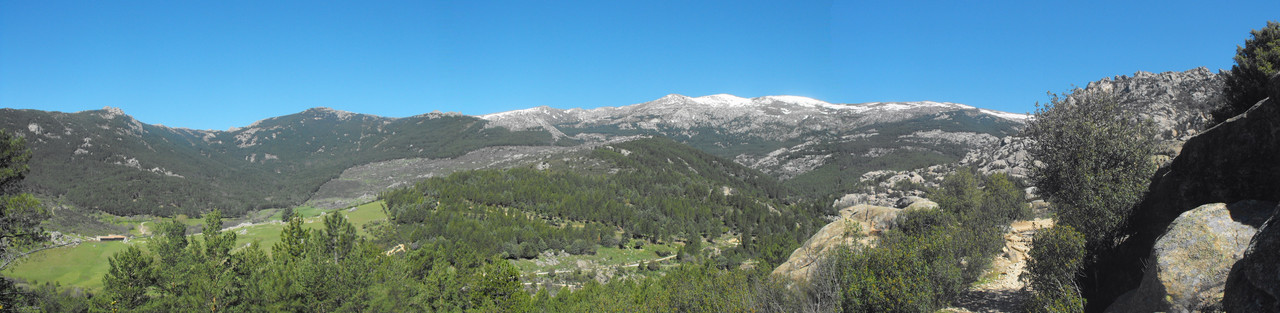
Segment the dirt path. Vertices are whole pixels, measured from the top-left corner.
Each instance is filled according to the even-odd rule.
[[[1030,221],[1018,221],[1013,223],[1009,232],[1004,235],[1005,241],[1004,252],[996,257],[993,261],[990,269],[982,276],[989,280],[975,286],[963,295],[955,307],[944,310],[951,312],[1021,312],[1021,304],[1025,302],[1026,295],[1023,291],[1023,282],[1019,279],[1025,268],[1033,235],[1037,230],[1054,226],[1052,219],[1037,219]]]

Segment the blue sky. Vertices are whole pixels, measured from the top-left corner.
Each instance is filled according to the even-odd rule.
[[[838,103],[929,100],[954,102],[1013,112],[1031,112],[1047,91],[1062,92],[1101,78],[1142,72],[1180,71],[1202,66],[1215,70],[1230,68],[1235,47],[1269,20],[1280,19],[1280,1],[883,1],[595,1],[589,2],[395,1],[0,1],[0,107],[72,112],[114,106],[148,123],[204,129],[226,129],[319,106],[399,118],[438,110],[483,114],[544,105],[560,108],[615,106],[645,102],[674,92],[692,96],[726,93],[747,97],[783,94],[801,95]]]

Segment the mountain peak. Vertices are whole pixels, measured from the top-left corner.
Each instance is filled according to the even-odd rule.
[[[113,119],[120,116],[126,116],[125,112],[119,108],[108,106],[104,106],[102,110],[106,112],[101,116],[105,119]]]
[[[358,114],[352,112],[340,110],[336,110],[328,107],[315,107],[306,110],[302,113],[307,113],[317,115],[335,116],[340,120],[346,120],[353,116]]]

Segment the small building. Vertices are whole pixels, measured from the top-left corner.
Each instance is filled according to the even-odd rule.
[[[123,235],[110,235],[106,236],[98,236],[97,239],[99,241],[124,241],[128,238],[127,237]]]

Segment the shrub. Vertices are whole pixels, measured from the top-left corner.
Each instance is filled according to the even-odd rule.
[[[593,255],[597,253],[596,245],[585,240],[581,239],[576,239],[569,245],[568,253],[576,255]]]
[[[1113,94],[1104,92],[1088,92],[1078,89],[1068,97],[1052,96],[1052,102],[1038,108],[1034,119],[1028,125],[1024,133],[1035,142],[1029,147],[1029,155],[1044,166],[1033,167],[1031,178],[1034,184],[1053,205],[1059,224],[1069,225],[1084,234],[1090,246],[1107,246],[1115,231],[1129,214],[1132,206],[1140,199],[1157,165],[1148,158],[1156,152],[1156,130],[1150,121],[1140,119],[1135,112],[1123,110],[1117,102]]]
[[[1270,77],[1280,71],[1280,23],[1270,20],[1264,28],[1251,31],[1252,39],[1246,40],[1243,47],[1237,47],[1237,53],[1234,59],[1236,63],[1226,77],[1224,92],[1227,99],[1227,105],[1213,113],[1215,120],[1220,122],[1243,112],[1261,100],[1267,97],[1267,82]]]
[[[1083,312],[1084,301],[1075,282],[1075,277],[1083,262],[1085,242],[1084,236],[1067,225],[1058,225],[1051,228],[1042,230],[1035,235],[1026,274],[1023,278],[1027,283],[1031,297],[1027,303],[1026,312]]]

